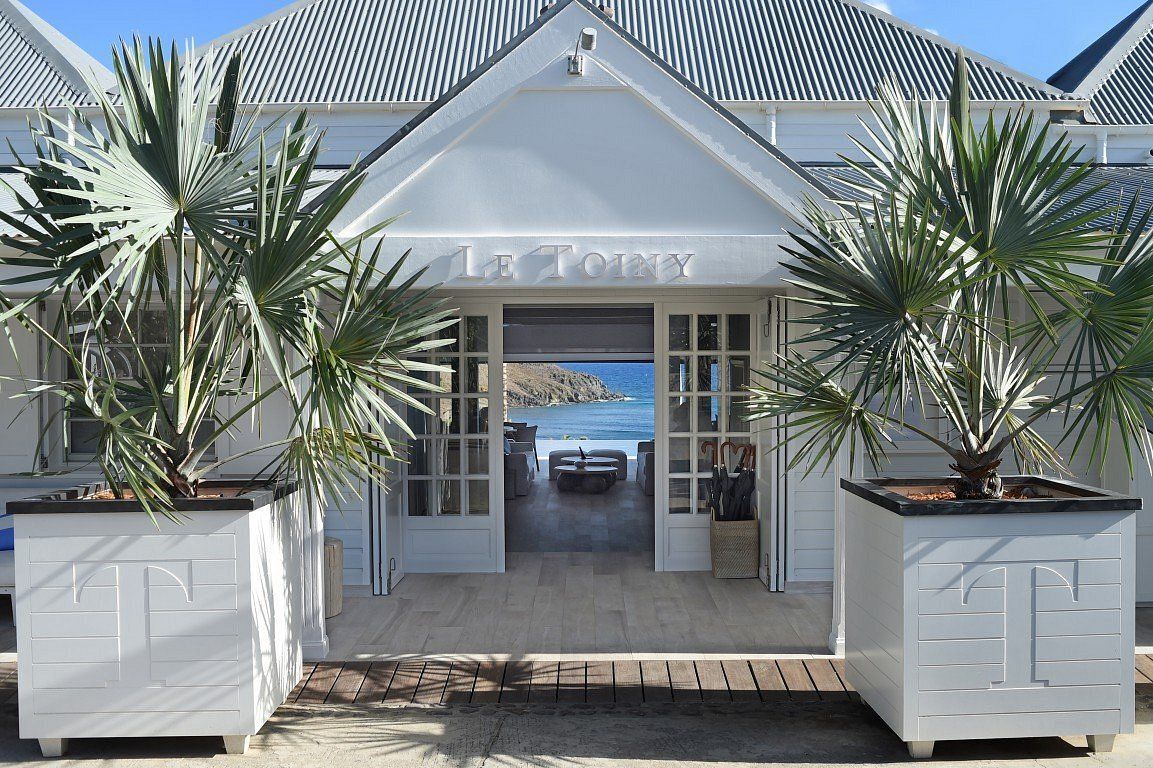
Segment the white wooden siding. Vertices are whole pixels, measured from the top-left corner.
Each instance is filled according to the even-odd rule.
[[[19,690],[22,738],[255,734],[300,677],[302,506],[287,500],[250,512],[201,512],[179,525],[160,520],[159,527],[140,513],[18,515],[16,521],[18,644],[31,652],[20,654],[20,675],[30,683]],[[269,610],[273,602],[287,610]]]

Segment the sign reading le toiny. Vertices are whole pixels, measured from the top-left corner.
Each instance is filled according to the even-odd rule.
[[[695,254],[685,253],[602,252],[594,250],[578,253],[571,244],[543,244],[534,250],[521,256],[505,253],[495,253],[488,257],[475,253],[472,245],[460,245],[459,250],[462,266],[461,279],[481,280],[491,278],[512,280],[517,277],[518,268],[522,263],[531,261],[533,267],[547,270],[546,277],[550,279],[563,279],[567,277],[580,277],[593,280],[606,279],[652,281],[663,279],[678,280],[689,278],[688,267]]]

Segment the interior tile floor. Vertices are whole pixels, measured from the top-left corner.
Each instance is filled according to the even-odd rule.
[[[548,479],[547,456],[541,456],[541,468],[527,495],[505,501],[506,552],[652,552],[654,548],[654,497],[646,496],[636,482],[636,462],[630,459],[627,479],[618,482],[604,494],[564,493],[557,491],[556,482]]]
[[[509,553],[504,574],[407,575],[390,597],[357,596],[346,592],[343,613],[328,623],[332,659],[379,659],[426,655],[505,659],[623,654],[631,657],[716,654],[826,654],[831,617],[830,594],[770,594],[759,580],[716,580],[708,573],[655,573],[652,553],[578,552],[572,553]]]

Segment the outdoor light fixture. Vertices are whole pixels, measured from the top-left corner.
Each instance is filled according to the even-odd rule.
[[[596,46],[597,32],[594,28],[586,27],[580,32],[574,49],[574,53],[569,57],[568,64],[568,74],[575,76],[583,76],[584,72],[584,57],[580,52],[581,50],[588,51],[594,50]]]

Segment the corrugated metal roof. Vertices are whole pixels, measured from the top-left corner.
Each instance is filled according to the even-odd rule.
[[[1089,119],[1107,125],[1153,125],[1153,0],[1148,0],[1067,64],[1050,78],[1051,84],[1090,99]]]
[[[695,84],[719,101],[860,101],[875,98],[878,83],[891,76],[908,89],[928,97],[945,97],[955,54],[953,44],[855,0],[613,0],[613,20]],[[285,8],[212,44],[227,52],[242,51],[245,64],[244,100],[253,103],[432,102],[512,39],[539,15],[543,0],[300,0]],[[1060,90],[981,56],[969,54],[974,99],[994,101],[1048,100],[1066,98]]]
[[[112,82],[111,72],[16,0],[0,0],[0,108],[31,108],[45,105],[52,106],[91,103],[84,81],[84,74],[93,75],[98,83],[106,87]]]
[[[1139,206],[1146,209],[1153,206],[1153,166],[1113,166],[1104,165],[1095,167],[1087,179],[1075,188],[1071,195],[1078,194],[1100,184],[1107,185],[1077,206],[1077,213],[1100,210],[1106,212],[1092,224],[1099,229],[1113,228],[1123,211],[1118,209],[1135,197],[1139,197]],[[842,165],[805,165],[806,169],[818,178],[842,200],[864,202],[867,198],[847,181],[854,180],[863,180],[863,176],[850,166]]]

